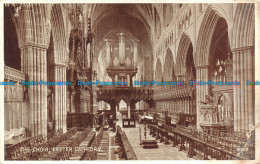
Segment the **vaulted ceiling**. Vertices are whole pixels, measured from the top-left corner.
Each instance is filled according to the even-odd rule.
[[[153,22],[154,10],[153,4],[89,4],[91,5],[86,5],[85,14],[92,19],[92,27],[97,35],[96,37],[97,41],[101,41],[105,38],[103,37],[112,30],[119,32],[123,30],[123,31],[127,31],[133,34],[137,38],[141,41],[149,39],[151,36],[151,30],[153,26]]]
[[[95,35],[95,43],[96,54],[100,54],[100,50],[101,51],[105,44],[104,39],[112,39],[120,32],[126,32],[132,34],[134,38],[139,40],[140,45],[148,48],[147,45],[151,45],[152,40],[153,36],[153,32],[155,24],[154,20],[155,14],[155,10],[160,10],[160,6],[158,3],[156,6],[153,4],[88,4],[83,6],[83,15],[87,18],[91,18],[92,30]],[[96,63],[103,63],[102,66],[105,66],[104,61],[97,61],[102,58],[95,57]],[[142,54],[138,54],[141,61],[143,58]],[[104,73],[106,68],[100,67]]]
[[[92,5],[87,5],[87,11],[88,11],[87,15],[92,18],[94,27],[95,27],[95,25],[99,23],[100,20],[105,17],[109,15],[122,14],[132,15],[132,16],[137,18],[141,21],[142,21],[144,25],[148,28],[151,27],[153,18],[153,5],[151,4],[90,4]]]

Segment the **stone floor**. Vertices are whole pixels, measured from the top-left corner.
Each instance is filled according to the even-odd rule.
[[[143,149],[141,145],[140,144],[140,131],[139,127],[141,127],[141,135],[142,141],[144,138],[144,125],[139,125],[137,122],[136,128],[121,128],[124,130],[131,144],[136,155],[139,160],[194,160],[193,158],[189,158],[187,157],[187,153],[180,151],[178,151],[178,148],[174,147],[172,147],[172,144],[166,145],[162,143],[158,143],[159,146],[158,149]],[[149,131],[147,128],[147,140],[151,139],[155,139],[150,135],[149,136]],[[121,126],[122,127],[122,120],[120,117],[118,122],[117,120],[117,125]]]
[[[111,131],[111,129],[109,129],[109,158],[107,159],[112,160],[119,160],[118,153],[117,155],[117,150],[118,146],[116,146],[115,139],[115,137],[116,133]]]

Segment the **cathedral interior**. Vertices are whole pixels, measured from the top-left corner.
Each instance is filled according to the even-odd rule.
[[[166,4],[160,3],[141,4],[4,4],[4,76],[5,82],[15,81],[16,85],[4,85],[4,128],[5,160],[161,160],[211,159],[224,160],[255,159],[255,89],[253,85],[246,85],[246,81],[255,81],[255,7],[253,3],[219,4],[204,3]],[[208,81],[213,83],[224,82],[241,83],[232,85],[203,85],[199,84]],[[32,84],[39,81],[51,83],[38,85]],[[64,85],[54,85],[50,82],[58,82]],[[156,82],[154,85],[144,85],[148,83]],[[198,85],[190,85],[193,80]],[[112,82],[119,85],[108,85]],[[25,86],[24,82],[32,83]]]

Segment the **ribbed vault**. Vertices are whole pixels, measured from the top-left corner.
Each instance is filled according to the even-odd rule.
[[[154,22],[154,16],[155,12],[160,13],[161,12],[156,11],[159,7],[152,4],[90,4],[83,7],[83,16],[85,16],[84,20],[87,18],[91,18],[91,24],[92,30],[95,34],[95,54],[100,54],[105,45],[104,39],[112,39],[111,36],[117,36],[117,33],[124,32],[133,36],[129,39],[138,40],[138,46],[141,47],[138,57],[138,61],[141,58],[140,63],[143,57],[140,58],[141,52],[146,49],[151,49],[151,38],[153,38],[153,34]],[[94,60],[96,64],[100,64],[98,55],[94,56]],[[99,72],[105,73],[105,71],[106,67],[99,68]]]

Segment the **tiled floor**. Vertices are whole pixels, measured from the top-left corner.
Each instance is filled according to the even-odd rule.
[[[144,138],[144,125],[140,125],[140,126],[137,123],[136,128],[123,128],[123,132],[124,130],[133,148],[136,155],[139,160],[192,160],[194,158],[189,158],[187,157],[187,153],[180,151],[178,151],[178,148],[174,147],[172,147],[172,144],[166,145],[165,145],[162,143],[158,143],[159,146],[158,149],[143,149],[139,143],[140,143],[140,138],[139,127],[142,127],[141,128],[142,141]],[[155,139],[150,135],[149,136],[149,131],[147,128],[147,140],[151,139]],[[118,122],[117,120],[117,125],[121,126],[122,128],[122,122],[120,118]]]

